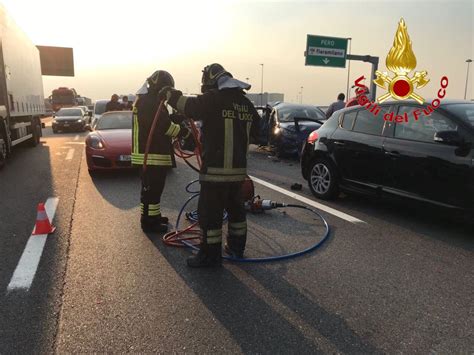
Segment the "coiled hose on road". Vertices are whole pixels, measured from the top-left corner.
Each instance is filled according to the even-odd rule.
[[[188,212],[186,215],[187,219],[192,222],[188,227],[180,230],[180,222],[185,209],[189,203],[199,196],[199,191],[195,191],[191,190],[191,186],[199,180],[194,180],[187,184],[185,190],[192,195],[183,205],[178,215],[174,231],[165,234],[162,239],[166,245],[177,247],[187,247],[195,250],[199,250],[198,245],[202,235],[199,225],[197,211]],[[325,226],[325,231],[322,237],[313,245],[300,251],[275,256],[255,258],[236,258],[229,256],[223,256],[223,259],[234,262],[253,263],[270,262],[290,259],[307,254],[321,247],[327,240],[330,233],[330,229],[328,223],[320,213],[303,205],[289,204],[281,208],[296,208],[306,210],[318,216]],[[188,119],[195,145],[194,152],[184,151],[181,147],[179,140],[175,140],[173,144],[176,155],[184,160],[186,164],[199,173],[201,165],[201,152],[200,133],[192,119]],[[155,116],[149,135],[145,151],[144,168],[146,172],[146,160],[152,136],[161,111],[164,104],[164,99],[160,103],[159,108]],[[197,168],[187,160],[195,156],[198,162],[199,168]],[[224,213],[223,220],[227,218],[226,212]]]

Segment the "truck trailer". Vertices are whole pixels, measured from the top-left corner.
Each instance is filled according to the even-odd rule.
[[[31,146],[36,146],[39,142],[42,132],[41,118],[45,113],[42,75],[39,50],[37,48],[8,15],[3,5],[0,3],[0,169],[4,166],[6,160],[15,146],[27,140]]]

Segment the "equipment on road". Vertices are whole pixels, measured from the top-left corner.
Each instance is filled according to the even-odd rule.
[[[256,263],[278,261],[284,260],[301,256],[311,252],[321,247],[329,239],[330,229],[328,223],[320,213],[303,205],[290,204],[286,204],[268,200],[263,200],[257,195],[250,201],[246,201],[246,209],[253,213],[262,213],[269,210],[280,208],[292,208],[303,209],[317,216],[323,223],[326,232],[321,236],[316,236],[316,242],[312,245],[302,250],[295,252],[267,257],[249,258],[242,258],[226,255],[222,256],[223,259],[228,261],[249,263]],[[199,241],[201,237],[201,232],[198,225],[199,224],[197,211],[194,211],[185,213],[186,219],[192,223],[183,229],[181,229],[180,222],[186,207],[195,199],[199,196],[199,191],[195,191],[191,190],[191,186],[199,181],[195,180],[186,185],[186,192],[193,194],[184,204],[179,212],[175,226],[175,231],[165,234],[162,239],[165,244],[169,246],[180,247],[186,247],[195,250],[199,250]],[[226,219],[226,215],[224,215],[224,220]]]
[[[56,228],[50,222],[46,212],[44,203],[39,203],[37,207],[37,216],[36,220],[35,229],[32,234],[33,235],[39,235],[50,234],[54,232]]]

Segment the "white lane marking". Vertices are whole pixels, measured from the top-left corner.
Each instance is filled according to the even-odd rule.
[[[74,141],[78,141],[79,137],[79,135],[77,135],[74,137]]]
[[[7,292],[14,290],[29,290],[34,278],[47,238],[46,233],[41,235],[31,235],[29,239],[7,288]],[[53,220],[59,200],[58,198],[48,198],[45,204],[45,209],[50,223]]]
[[[74,152],[75,152],[74,148],[70,148],[67,153],[65,160],[72,160],[73,156],[74,156]]]
[[[340,211],[309,199],[303,196],[294,193],[262,180],[257,178],[253,176],[249,176],[253,181],[283,194],[300,201],[306,204],[345,220],[349,222],[357,224],[358,223],[366,223],[366,222]]]

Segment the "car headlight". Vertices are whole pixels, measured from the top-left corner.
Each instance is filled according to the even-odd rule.
[[[90,147],[94,149],[103,149],[104,147],[104,145],[102,141],[98,136],[94,135],[91,135],[87,137],[86,144]]]
[[[77,122],[80,123],[84,120],[81,119],[78,119]]]

